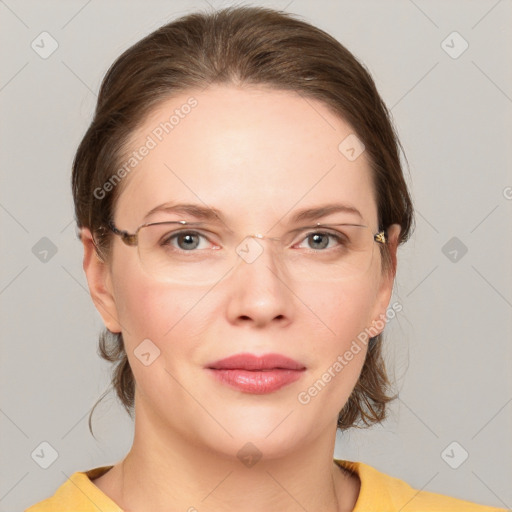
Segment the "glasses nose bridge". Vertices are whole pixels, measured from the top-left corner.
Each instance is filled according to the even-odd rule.
[[[246,237],[255,238],[262,240],[264,239],[272,241],[281,241],[281,238],[268,236],[267,235],[263,235],[259,233],[255,233],[257,234],[251,234],[246,236]]]
[[[275,250],[272,254],[273,257],[281,252],[282,239],[277,237],[273,237],[256,233],[246,235],[238,245],[235,251],[241,259],[242,259],[247,263],[252,263],[258,259],[270,247],[274,248],[270,250],[276,249],[277,244],[277,253]],[[262,243],[263,240],[266,240],[272,243]]]

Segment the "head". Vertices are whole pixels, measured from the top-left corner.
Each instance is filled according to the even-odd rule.
[[[109,69],[100,89],[95,116],[74,158],[72,182],[77,225],[84,245],[84,266],[93,300],[106,326],[100,337],[100,354],[113,364],[112,386],[127,412],[140,411],[162,427],[172,425],[175,431],[229,451],[230,435],[237,440],[263,438],[288,410],[297,409],[284,426],[265,442],[282,449],[335,424],[341,430],[383,421],[391,389],[382,355],[383,321],[390,300],[396,268],[396,248],[410,237],[414,213],[400,163],[399,142],[388,113],[368,72],[345,47],[324,32],[291,16],[265,8],[239,7],[207,14],[192,14],[159,28],[123,53]],[[299,226],[290,221],[295,211],[336,203],[354,206],[362,216],[358,219],[374,232],[383,229],[388,243],[375,245],[369,267],[357,279],[333,280],[295,279],[279,259],[271,241],[262,239],[263,253],[252,263],[239,262],[213,285],[161,281],[141,268],[137,248],[128,246],[107,227],[110,220],[120,229],[133,234],[142,223],[196,219],[179,214],[159,212],[146,219],[148,211],[163,203],[191,203],[216,208],[239,241],[256,232],[275,238]],[[240,352],[280,352],[302,362],[307,372],[298,382],[267,395],[246,394],[212,382],[204,370],[206,363]],[[354,221],[354,214],[339,212],[319,220],[326,223]],[[152,364],[143,365],[136,354],[141,346],[152,352]],[[332,378],[314,393],[307,390],[329,370]],[[356,145],[357,158],[348,158],[343,140]],[[351,360],[336,371],[336,360],[350,350]]]

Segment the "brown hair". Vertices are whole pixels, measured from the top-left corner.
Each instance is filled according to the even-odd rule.
[[[123,186],[117,186],[99,199],[95,193],[114,175],[130,148],[131,136],[155,107],[172,96],[191,89],[204,88],[211,84],[264,85],[277,89],[294,91],[308,98],[320,100],[349,124],[364,144],[371,165],[380,228],[385,229],[395,222],[402,226],[398,244],[407,241],[412,230],[413,208],[400,163],[399,148],[403,150],[394,129],[388,112],[369,73],[345,47],[325,32],[287,13],[265,7],[230,7],[209,13],[194,13],[164,25],[129,48],[113,63],[103,79],[93,120],[78,148],[73,162],[72,185],[77,226],[91,229],[102,255],[108,255],[113,234],[104,228],[112,213]],[[370,339],[366,359],[356,386],[338,417],[338,428],[342,430],[381,422],[386,416],[386,404],[398,395],[388,396],[390,385],[381,351],[382,334]],[[113,364],[111,384],[125,409],[133,416],[135,381],[125,352],[122,334],[112,332],[105,328],[100,335],[99,355]],[[383,271],[393,272],[388,246],[381,247]],[[92,412],[108,391],[96,403],[89,416],[90,430]]]

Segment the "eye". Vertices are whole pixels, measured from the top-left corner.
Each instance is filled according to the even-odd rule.
[[[160,245],[165,246],[169,246],[176,247],[175,242],[177,243],[177,248],[184,251],[191,251],[195,249],[206,249],[209,247],[200,247],[201,243],[201,239],[205,240],[208,245],[208,239],[202,234],[198,232],[194,231],[179,231],[177,232],[169,233],[163,237]]]
[[[315,250],[322,250],[328,248],[332,248],[334,243],[334,246],[339,246],[344,244],[344,238],[345,238],[342,234],[337,232],[335,233],[323,231],[319,231],[313,232],[307,234],[304,241],[308,241],[308,248]],[[330,244],[331,240],[333,243]]]

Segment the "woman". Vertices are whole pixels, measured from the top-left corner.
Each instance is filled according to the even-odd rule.
[[[100,91],[95,117],[78,149],[73,166],[73,192],[90,294],[107,328],[100,341],[104,358],[116,363],[112,382],[122,403],[135,418],[135,437],[129,454],[117,464],[75,473],[52,497],[29,508],[28,512],[90,510],[170,511],[291,510],[325,511],[476,511],[500,510],[416,489],[361,462],[333,460],[336,431],[383,421],[390,388],[381,353],[381,333],[395,305],[389,306],[395,276],[397,247],[409,238],[414,213],[399,161],[399,144],[384,105],[369,74],[342,45],[316,27],[269,9],[244,7],[187,16],[160,28],[126,51],[108,71]]]

